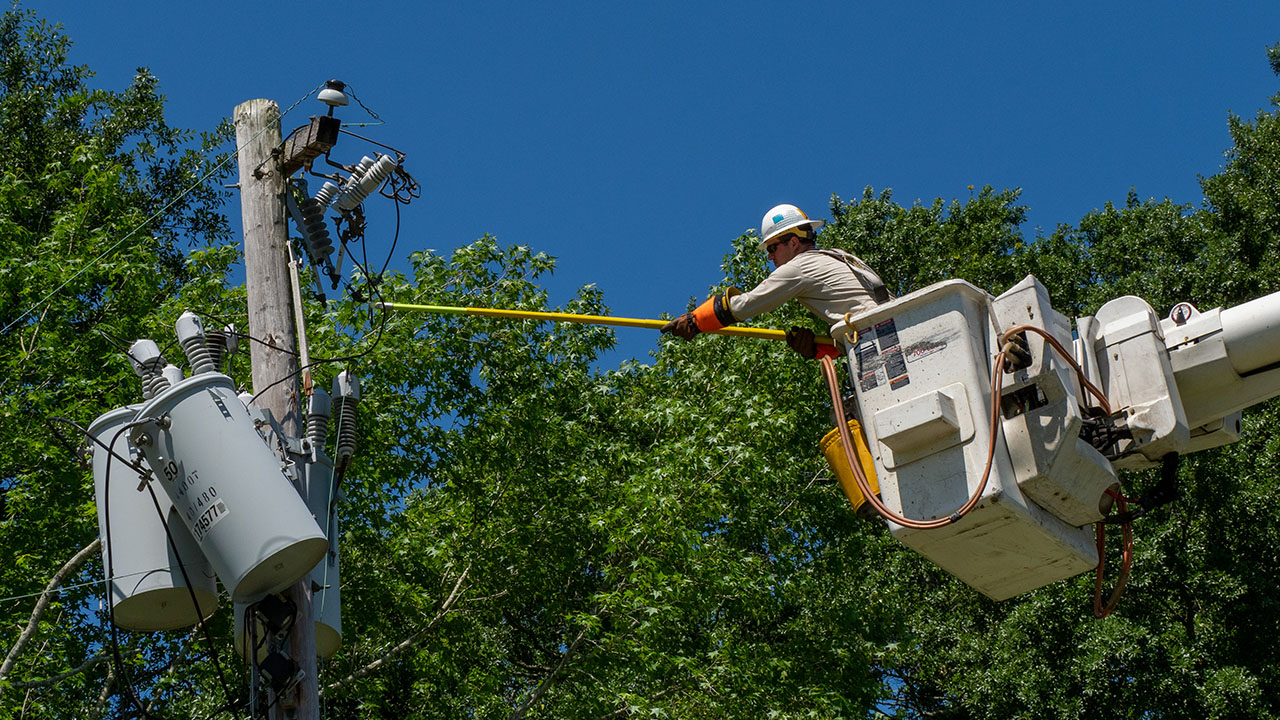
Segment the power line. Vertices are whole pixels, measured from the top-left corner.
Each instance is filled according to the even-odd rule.
[[[239,149],[226,156],[204,175],[127,233],[117,242],[17,317],[0,331],[0,335],[6,334],[60,292],[79,276],[99,265],[102,261],[112,254],[127,241],[158,218],[177,203],[203,185],[206,181],[238,155]],[[311,96],[321,88],[322,83],[296,101],[275,120],[276,124],[300,103]],[[252,137],[255,139],[270,128],[269,124]]]

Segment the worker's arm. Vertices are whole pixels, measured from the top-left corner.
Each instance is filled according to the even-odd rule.
[[[801,269],[802,263],[793,261],[773,271],[768,278],[751,291],[744,293],[735,288],[710,298],[691,313],[680,316],[663,328],[661,332],[670,333],[687,340],[702,332],[707,332],[740,322],[780,307],[788,301],[814,289],[814,283]]]

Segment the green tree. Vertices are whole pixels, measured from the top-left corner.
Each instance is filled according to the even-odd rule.
[[[346,366],[362,376],[361,450],[347,476],[342,510],[343,648],[321,668],[324,717],[628,718],[997,717],[1267,718],[1278,715],[1276,546],[1280,537],[1275,404],[1249,411],[1241,443],[1186,459],[1180,472],[1185,499],[1140,520],[1134,577],[1118,612],[1103,622],[1092,618],[1092,577],[1070,579],[1002,603],[992,603],[896,543],[880,522],[857,521],[814,447],[830,426],[825,390],[814,367],[777,343],[709,336],[687,343],[664,338],[651,362],[601,371],[594,366],[614,338],[605,328],[449,316],[371,315],[367,301],[344,297],[304,306],[315,357],[342,358],[314,369],[318,385]],[[144,73],[123,93],[90,90],[88,70],[67,64],[68,40],[27,12],[4,14],[1,113],[6,168],[0,191],[0,229],[7,241],[0,269],[1,430],[15,441],[0,448],[0,544],[15,561],[0,565],[0,596],[36,594],[83,547],[91,551],[37,623],[33,648],[16,654],[0,684],[0,717],[130,716],[127,684],[101,656],[107,645],[95,601],[102,569],[93,552],[92,481],[45,421],[56,414],[81,422],[137,398],[136,383],[118,345],[137,337],[166,337],[184,307],[243,325],[243,292],[224,283],[235,254],[217,210],[217,169],[195,151],[195,138],[166,127],[155,80]],[[1162,311],[1178,300],[1230,305],[1276,288],[1274,178],[1280,177],[1280,114],[1229,120],[1235,146],[1222,173],[1205,179],[1202,207],[1130,197],[1031,242],[1023,237],[1019,191],[983,188],[963,199],[900,207],[887,189],[833,202],[824,240],[860,254],[901,294],[956,276],[995,294],[1034,272],[1065,313],[1088,314],[1116,295],[1139,294]],[[415,252],[407,274],[390,273],[373,284],[391,301],[549,310],[540,282],[556,263],[544,254],[486,236],[447,255]],[[228,699],[199,640],[182,633],[124,636],[128,675],[157,715],[207,717]],[[766,275],[751,235],[734,239],[715,287],[750,287]],[[226,606],[213,624],[231,697],[243,692],[245,674],[231,658]],[[31,616],[32,596],[1,604],[4,646],[13,648]],[[607,315],[601,291],[587,285],[564,310]],[[789,305],[753,321],[772,328],[813,322]],[[1131,493],[1153,482],[1149,473],[1124,478]],[[59,682],[32,683],[77,668]]]
[[[68,63],[70,40],[30,11],[11,9],[0,16],[0,150],[5,169],[0,177],[0,389],[0,429],[9,439],[0,450],[0,545],[7,549],[0,567],[0,597],[38,593],[58,570],[97,536],[92,480],[77,463],[75,430],[49,420],[61,416],[85,425],[101,412],[137,399],[137,382],[118,345],[124,340],[152,335],[175,318],[176,299],[184,292],[207,292],[210,272],[219,288],[235,255],[220,208],[224,170],[200,151],[224,135],[220,130],[201,137],[166,125],[155,78],[142,69],[123,92],[90,89],[91,71]],[[0,635],[7,655],[0,687],[0,716],[88,717],[118,701],[119,683],[106,682],[107,664],[50,686],[30,686],[31,681],[59,674],[101,654],[104,641],[96,608],[99,588],[82,584],[101,579],[101,564],[91,552],[88,561],[65,580],[71,589],[55,597],[38,623],[38,646],[23,651],[16,643],[26,627],[34,600],[6,601]],[[154,651],[170,640],[150,640],[128,645],[152,661],[139,664],[140,673],[155,671]]]

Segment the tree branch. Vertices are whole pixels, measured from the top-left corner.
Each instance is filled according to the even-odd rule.
[[[53,676],[38,680],[26,681],[12,681],[12,686],[16,688],[33,688],[50,686],[68,678],[81,673],[96,665],[111,659],[109,653],[100,653],[86,659],[82,664],[75,668]]]
[[[525,714],[555,682],[561,670],[569,659],[573,655],[584,636],[588,628],[584,626],[570,645],[562,655],[558,663],[548,676],[544,678],[535,689],[515,711],[509,716],[509,720],[521,720]]]
[[[74,556],[54,575],[41,595],[31,615],[28,625],[9,652],[0,668],[0,679],[8,677],[25,646],[36,633],[41,616],[52,600],[54,593],[73,572],[90,557],[100,551],[101,543],[100,539],[96,539],[83,548]],[[3,687],[0,687],[0,696],[3,696]]]
[[[433,628],[435,624],[451,611],[459,598],[462,585],[471,568],[469,563],[456,582],[450,594],[446,599],[437,613],[428,623],[415,633],[392,648],[380,657],[355,671],[346,677],[327,686],[320,691],[322,697],[327,691],[340,689],[374,672],[389,661],[415,645]]]

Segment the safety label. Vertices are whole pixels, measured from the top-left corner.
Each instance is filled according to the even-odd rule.
[[[888,384],[892,391],[909,385],[910,379],[905,358],[900,342],[894,318],[889,318],[873,326],[859,331],[858,342],[855,351],[859,366],[858,371],[861,389],[865,392],[884,384]]]

